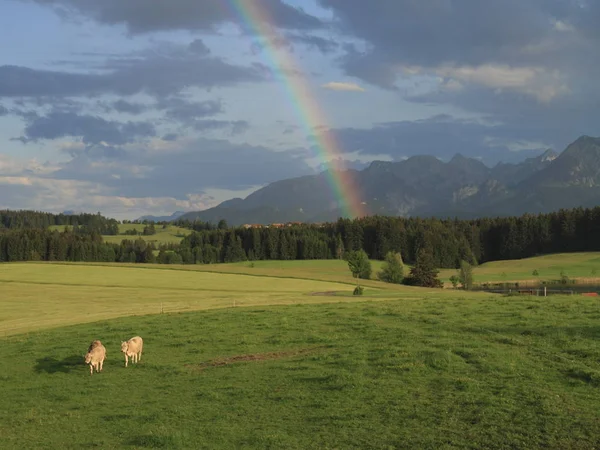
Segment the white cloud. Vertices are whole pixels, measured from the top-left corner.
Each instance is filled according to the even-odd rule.
[[[561,32],[570,32],[575,31],[575,28],[570,24],[566,22],[560,20],[556,20],[553,24],[554,29]]]
[[[539,102],[546,103],[563,94],[570,92],[561,73],[557,70],[549,70],[542,67],[532,66],[515,67],[503,64],[486,64],[477,66],[466,66],[444,65],[432,69],[416,66],[403,67],[402,72],[407,76],[435,76],[439,89],[446,91],[459,91],[464,89],[467,84],[479,85],[500,92],[506,90],[519,92],[536,98]]]
[[[45,174],[50,173],[58,169],[58,166],[47,162],[42,164],[35,158],[28,160],[22,160],[10,157],[6,155],[0,154],[0,176],[17,175],[21,174],[24,172],[35,174]]]
[[[483,141],[487,145],[491,147],[504,147],[513,152],[526,151],[538,151],[541,149],[546,149],[551,147],[551,145],[547,143],[538,141],[520,140],[513,140],[504,138],[500,138],[491,136],[486,136]]]
[[[322,155],[309,158],[306,159],[307,164],[312,167],[317,169],[322,167],[324,163],[339,169],[346,169],[352,165],[352,163],[360,163],[364,164],[375,160],[382,161],[391,161],[394,159],[388,154],[365,153],[363,149],[359,149],[352,152],[344,153],[343,156],[331,156],[323,157]]]
[[[339,82],[330,82],[325,84],[320,87],[332,90],[343,91],[351,91],[362,92],[366,90],[355,83]]]
[[[167,215],[177,210],[188,211],[198,211],[213,207],[225,200],[235,196],[244,197],[258,188],[245,189],[240,191],[221,189],[207,189],[205,193],[188,194],[182,198],[176,198],[167,196],[153,197],[128,197],[120,195],[113,189],[98,183],[78,180],[60,180],[34,176],[10,176],[0,175],[0,188],[3,194],[0,203],[0,209],[30,209],[53,212],[72,210],[95,213],[100,210],[104,215],[118,219],[134,219],[140,216],[148,214]]]
[[[126,146],[115,153],[111,147],[97,146],[93,150],[76,142],[72,144],[60,143],[57,147],[71,157],[67,162],[43,165],[36,160],[23,160],[0,154],[0,209],[30,209],[57,212],[68,210],[99,212],[111,217],[133,219],[145,214],[167,215],[176,210],[195,211],[207,209],[233,197],[245,197],[268,182],[310,172],[310,167],[289,152],[274,152],[262,147],[232,145],[226,141],[184,139],[180,141],[166,141],[152,140],[147,148],[131,145]]]

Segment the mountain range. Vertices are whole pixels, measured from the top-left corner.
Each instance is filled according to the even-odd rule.
[[[161,216],[145,215],[138,218],[137,220],[142,221],[165,222],[174,221],[186,213],[183,211],[177,211],[175,212],[169,216]]]
[[[551,150],[517,164],[500,163],[491,168],[480,161],[457,154],[446,163],[433,156],[418,155],[399,162],[375,161],[363,170],[346,170],[343,177],[352,179],[356,195],[369,214],[405,216],[475,218],[489,216],[504,216],[551,212],[561,208],[590,207],[600,204],[600,138],[581,136],[559,154]],[[245,199],[237,198],[226,201],[210,209],[179,215],[180,219],[199,220],[216,223],[223,218],[231,225],[250,223],[263,224],[294,221],[309,222],[335,221],[339,217],[346,217],[344,206],[331,188],[331,178],[339,175],[324,171],[318,174],[283,180],[272,183],[248,195]]]

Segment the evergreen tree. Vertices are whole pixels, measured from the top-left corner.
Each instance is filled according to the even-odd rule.
[[[431,250],[423,248],[418,253],[415,265],[411,268],[409,276],[404,279],[406,284],[417,286],[439,288],[444,287],[442,283],[437,277],[439,271],[435,269]]]
[[[337,259],[343,259],[345,250],[343,241],[341,236],[342,235],[338,233],[336,237],[335,244],[335,254]]]
[[[228,233],[225,245],[225,252],[223,260],[227,263],[234,262],[244,261],[247,259],[242,244],[241,239],[238,235],[237,237],[233,228],[230,233]]]

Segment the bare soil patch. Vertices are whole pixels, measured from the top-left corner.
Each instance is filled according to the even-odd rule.
[[[198,364],[187,364],[184,366],[199,370],[209,367],[219,367],[241,362],[274,360],[310,354],[326,348],[324,345],[319,347],[307,348],[287,351],[247,354],[232,356],[230,357],[218,358]]]
[[[309,295],[316,296],[334,296],[336,295],[336,291],[326,291],[324,292],[313,292]]]

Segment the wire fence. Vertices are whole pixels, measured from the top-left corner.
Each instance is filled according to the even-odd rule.
[[[583,282],[576,282],[571,279],[569,283],[545,283],[523,282],[486,283],[474,285],[471,290],[475,291],[514,295],[529,295],[538,296],[561,295],[577,295],[598,296],[600,293],[600,284]]]

